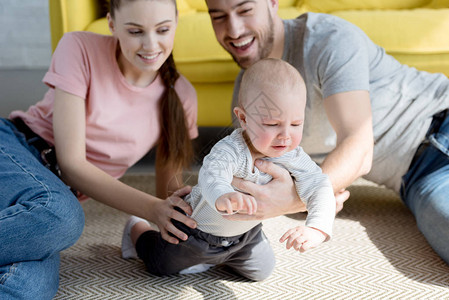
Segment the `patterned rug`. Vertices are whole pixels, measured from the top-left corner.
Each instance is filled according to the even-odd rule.
[[[417,229],[413,216],[394,193],[365,181],[360,180],[350,187],[351,197],[336,219],[333,239],[317,248],[302,254],[285,248],[278,240],[287,229],[304,222],[305,214],[282,216],[264,221],[264,231],[270,240],[276,255],[277,264],[274,273],[264,282],[251,282],[242,278],[223,267],[216,267],[204,273],[197,274],[156,277],[147,273],[141,260],[123,260],[120,255],[120,247],[122,231],[128,215],[91,200],[83,203],[86,216],[86,225],[82,236],[77,244],[61,253],[60,290],[54,299],[246,299],[438,299],[449,299],[449,267],[434,252]],[[154,175],[127,175],[121,180],[148,193],[154,192]],[[195,182],[196,175],[189,178],[191,184]]]

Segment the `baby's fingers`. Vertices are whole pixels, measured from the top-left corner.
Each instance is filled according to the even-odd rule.
[[[291,234],[287,240],[286,245],[286,249],[289,249],[291,248],[296,244],[294,243],[301,244],[304,242],[304,237],[303,239],[302,233],[295,231],[295,232]]]
[[[252,212],[254,215],[257,211],[257,202],[255,198],[254,197],[250,197],[253,209]]]
[[[246,207],[247,213],[248,215],[252,215],[252,214],[256,213],[257,209],[257,205],[256,201],[254,197],[249,196],[244,198],[244,203]]]
[[[281,243],[285,241],[286,239],[294,234],[302,234],[304,230],[305,229],[301,226],[297,226],[299,227],[292,228],[287,231],[280,239],[280,241]]]
[[[283,243],[286,239],[290,237],[296,230],[294,229],[290,229],[285,233],[284,234],[280,239],[279,242]]]
[[[233,206],[231,201],[227,200],[225,203],[226,208],[226,212],[229,214],[233,214]]]

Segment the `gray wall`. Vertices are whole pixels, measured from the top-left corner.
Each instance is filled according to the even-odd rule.
[[[0,0],[0,69],[38,69],[47,68],[50,62],[51,54],[51,45],[48,8],[48,0]]]
[[[48,8],[48,0],[0,0],[0,113],[0,117],[7,117],[10,111],[17,109],[26,110],[28,106],[40,100],[47,89],[47,88],[41,81],[50,63],[51,57],[51,45],[50,30]]]

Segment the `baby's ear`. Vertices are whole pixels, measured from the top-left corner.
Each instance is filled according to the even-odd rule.
[[[241,128],[246,129],[246,125],[247,121],[246,118],[246,114],[243,108],[239,107],[235,107],[233,111],[237,118],[240,124]]]

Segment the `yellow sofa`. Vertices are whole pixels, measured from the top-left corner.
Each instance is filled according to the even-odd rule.
[[[329,13],[343,18],[360,27],[376,43],[384,48],[401,62],[429,72],[441,72],[449,76],[449,0],[283,0],[279,0],[279,15],[283,18],[294,18],[306,11]],[[219,45],[214,35],[204,0],[178,0],[179,22],[175,40],[174,55],[179,71],[191,81],[198,93],[198,126],[231,126],[230,106],[234,79],[239,70],[231,58]],[[55,48],[59,40],[65,32],[85,30],[109,35],[105,13],[105,0],[49,0],[52,47]]]

